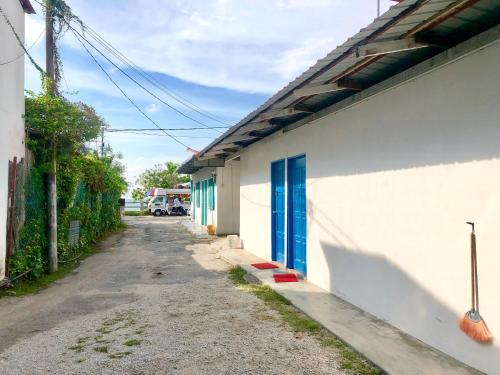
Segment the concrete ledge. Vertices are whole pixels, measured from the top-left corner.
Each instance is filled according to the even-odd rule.
[[[275,283],[272,276],[276,270],[258,270],[250,264],[266,261],[246,251],[237,249],[225,249],[220,251],[220,257],[231,265],[239,266],[261,283],[270,286],[274,290],[290,300],[293,305],[318,322],[331,332],[383,370],[390,374],[426,375],[433,374],[445,375],[474,374],[482,374],[472,368],[427,345],[411,336],[365,312],[353,305],[306,281],[301,281],[297,283]]]
[[[180,222],[194,237],[202,239],[207,239],[211,238],[208,234],[206,228],[200,225],[193,221],[189,220],[180,220]]]

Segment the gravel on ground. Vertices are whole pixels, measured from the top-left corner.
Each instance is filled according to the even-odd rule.
[[[336,352],[330,348],[321,346],[318,341],[307,335],[295,335],[282,321],[278,314],[253,295],[237,289],[228,278],[228,265],[216,256],[217,250],[205,240],[193,238],[179,223],[180,218],[127,217],[128,230],[102,241],[99,253],[88,258],[70,275],[35,295],[18,298],[12,297],[0,299],[0,374],[236,374],[342,374]]]

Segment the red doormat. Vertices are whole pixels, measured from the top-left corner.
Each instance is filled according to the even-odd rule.
[[[287,282],[298,282],[298,279],[296,275],[292,273],[284,273],[282,274],[273,274],[273,277],[276,283]]]
[[[267,269],[274,269],[279,267],[274,264],[270,263],[254,263],[256,264],[252,264],[252,266],[258,269],[262,269],[260,270]]]

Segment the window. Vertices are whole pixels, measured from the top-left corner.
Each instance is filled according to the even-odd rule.
[[[164,197],[160,196],[158,196],[154,198],[152,202],[153,203],[163,203],[163,201]]]
[[[209,202],[208,200],[210,210],[215,210],[215,187],[213,178],[212,178],[208,180],[209,194]]]
[[[200,182],[196,182],[195,188],[196,196],[196,207],[199,208],[200,208]]]

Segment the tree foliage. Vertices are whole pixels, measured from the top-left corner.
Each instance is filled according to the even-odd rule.
[[[51,157],[51,143],[55,142],[57,154],[73,155],[85,151],[85,143],[96,138],[107,125],[101,117],[97,115],[93,108],[83,103],[74,103],[63,97],[50,95],[46,89],[43,93],[36,94],[31,91],[27,91],[25,106],[25,121],[31,134],[30,143],[31,148],[42,163],[48,161]]]
[[[164,165],[158,164],[153,167],[142,172],[136,180],[136,187],[132,192],[132,197],[136,200],[142,199],[150,188],[174,188],[179,184],[189,182],[189,176],[184,175],[180,175],[176,172],[179,164],[172,162],[166,162]]]
[[[48,166],[52,156],[52,145],[55,144],[57,164],[58,252],[59,260],[63,262],[78,256],[86,247],[108,231],[117,228],[121,222],[118,200],[128,187],[123,176],[124,168],[120,161],[120,156],[113,153],[109,146],[101,157],[86,147],[86,143],[96,138],[107,124],[98,116],[93,108],[82,103],[75,103],[61,97],[27,92],[25,118],[29,136],[28,145],[34,155],[34,165],[28,175],[24,201],[26,213],[26,221],[20,233],[16,251],[10,260],[11,278],[30,269],[30,277],[37,278],[48,268],[47,245],[47,195],[43,177],[49,170]],[[80,224],[80,234],[78,243],[70,246],[69,239],[70,222],[77,219]]]

